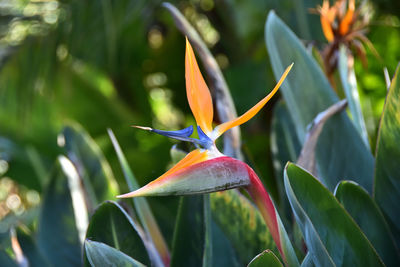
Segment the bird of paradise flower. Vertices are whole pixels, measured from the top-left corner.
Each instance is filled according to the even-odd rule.
[[[197,64],[193,49],[186,38],[185,74],[187,98],[197,124],[198,139],[190,137],[193,132],[193,126],[177,131],[165,131],[139,126],[135,127],[179,140],[191,142],[198,148],[189,153],[168,171],[155,180],[132,192],[117,196],[119,198],[172,195],[186,195],[208,193],[240,187],[244,187],[254,200],[260,211],[284,261],[290,265],[297,266],[298,262],[285,230],[272,201],[259,178],[251,168],[242,161],[223,155],[215,145],[215,140],[228,130],[246,122],[256,115],[265,104],[273,97],[288,74],[293,65],[292,63],[285,71],[275,87],[270,93],[248,111],[236,119],[226,122],[212,128],[213,114],[213,107],[211,95]]]
[[[332,84],[333,84],[333,72],[337,69],[339,49],[343,45],[347,50],[348,54],[352,56],[351,50],[355,50],[365,68],[367,65],[367,61],[364,43],[380,61],[380,57],[372,44],[366,35],[368,29],[369,19],[365,12],[363,13],[361,8],[356,9],[355,0],[337,0],[331,7],[328,0],[324,0],[322,6],[318,6],[316,10],[312,10],[320,14],[321,27],[324,35],[328,42],[328,44],[322,52],[322,56],[326,73]]]

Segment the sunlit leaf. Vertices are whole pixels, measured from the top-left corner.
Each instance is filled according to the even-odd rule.
[[[65,143],[64,147],[67,156],[73,163],[78,171],[79,175],[83,181],[85,190],[91,201],[91,205],[95,206],[105,200],[113,199],[118,193],[118,188],[116,183],[110,166],[99,147],[83,128],[76,124],[64,127],[61,137]],[[92,210],[94,207],[90,207]]]
[[[41,210],[38,224],[37,243],[41,251],[48,259],[51,265],[64,266],[77,266],[81,264],[81,245],[77,228],[74,208],[69,187],[68,179],[61,167],[61,163],[57,161],[52,173],[50,180],[43,197]]]

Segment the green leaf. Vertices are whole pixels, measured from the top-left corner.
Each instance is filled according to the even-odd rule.
[[[79,175],[83,181],[85,190],[93,206],[88,208],[91,210],[100,203],[105,200],[114,199],[117,194],[118,196],[118,188],[113,175],[111,168],[97,144],[94,141],[82,127],[76,124],[72,124],[63,128],[62,136],[65,141],[65,151],[67,156],[73,163],[78,171]]]
[[[357,225],[332,194],[320,182],[307,172],[294,164],[288,163],[285,169],[284,175],[286,192],[293,210],[297,222],[303,234],[304,240],[316,266],[384,266],[376,251]]]
[[[77,266],[81,264],[81,245],[77,228],[75,213],[70,191],[68,179],[63,170],[61,161],[57,161],[42,200],[42,206],[39,218],[37,238],[37,243],[41,251],[48,259],[51,265],[58,266]]]
[[[280,77],[286,67],[295,62],[294,66],[283,84],[281,91],[286,102],[290,114],[295,125],[295,130],[299,139],[304,143],[308,125],[318,113],[326,109],[339,100],[319,67],[315,61],[292,31],[276,16],[274,12],[270,12],[266,24],[265,38],[273,69],[276,77]],[[316,149],[318,169],[320,173],[320,177],[326,185],[332,192],[339,180],[347,177],[356,181],[370,192],[372,191],[372,171],[374,159],[346,114],[342,113],[333,117],[327,122],[321,135]]]
[[[272,249],[277,253],[279,253],[265,223],[263,218],[255,206],[246,198],[236,190],[229,190],[225,191],[217,192],[210,195],[212,215],[215,222],[218,224],[225,235],[230,241],[243,264],[249,263],[254,256],[265,249]]]
[[[370,149],[369,145],[368,136],[364,119],[361,109],[360,99],[357,87],[357,82],[356,77],[354,72],[354,68],[348,68],[348,61],[347,48],[342,45],[339,52],[338,67],[340,77],[352,117],[352,120],[356,128],[363,140],[367,148]]]
[[[86,238],[90,240],[104,243],[120,251],[146,265],[150,267],[150,261],[143,239],[142,234],[137,226],[123,209],[116,202],[108,201],[98,207],[92,217],[87,230]]]
[[[212,262],[211,225],[211,219],[209,195],[196,195],[190,196],[181,197],[173,239],[171,263],[170,267],[179,266],[211,266]]]
[[[211,221],[212,233],[212,255],[214,255],[212,258],[213,262],[212,266],[222,266],[239,267],[244,265],[245,263],[241,262],[238,257],[238,254],[230,241],[219,225],[215,222],[213,217]],[[222,257],[217,255],[225,255]]]
[[[280,262],[278,258],[273,252],[269,250],[266,250],[254,257],[248,265],[248,267],[266,267],[264,266],[273,267],[283,267],[282,263]]]
[[[400,258],[388,225],[377,205],[366,191],[361,187],[350,181],[344,181],[340,183],[335,191],[335,196],[354,219],[381,257],[386,266],[397,266],[400,261]]]
[[[146,266],[137,261],[120,251],[103,243],[98,242],[89,240],[85,240],[85,251],[89,261],[92,266],[100,267],[103,266],[126,266],[142,267]]]
[[[140,221],[144,228],[149,238],[151,238],[158,252],[154,257],[162,257],[163,262],[167,264],[170,260],[168,248],[162,234],[156,221],[151,210],[146,198],[132,198],[132,201],[135,207],[135,209],[139,217]],[[108,129],[108,133],[112,142],[122,169],[124,174],[125,180],[127,184],[130,191],[134,191],[140,187],[130,167],[114,134],[111,129]]]
[[[400,246],[400,205],[400,171],[399,167],[400,149],[400,99],[400,68],[397,68],[396,73],[391,83],[384,108],[379,129],[376,153],[375,182],[374,195],[377,203],[381,208],[386,217],[394,235],[398,246]]]
[[[273,157],[273,161],[274,171],[280,193],[279,197],[278,208],[282,217],[289,220],[291,213],[290,205],[284,192],[283,177],[283,172],[285,165],[288,161],[296,162],[301,150],[301,146],[296,134],[292,129],[294,129],[294,125],[286,107],[284,101],[280,100],[274,107],[270,138],[271,142],[271,150]]]

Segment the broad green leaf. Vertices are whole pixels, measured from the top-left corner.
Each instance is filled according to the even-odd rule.
[[[272,249],[277,253],[279,253],[265,223],[263,218],[254,205],[236,190],[228,190],[211,194],[210,197],[212,214],[214,221],[218,224],[225,235],[230,241],[237,254],[239,257],[242,264],[247,264],[256,254],[265,249]]]
[[[120,267],[124,266],[141,267],[146,266],[120,251],[103,243],[89,240],[85,240],[85,251],[89,261],[91,265],[96,267],[109,266],[116,266]]]
[[[120,251],[146,265],[150,267],[150,261],[143,239],[142,234],[136,225],[125,211],[116,202],[108,201],[101,204],[96,210],[91,219],[87,230],[86,239],[87,239],[104,243]]]
[[[83,128],[76,124],[72,124],[64,128],[60,138],[65,140],[64,141],[65,152],[67,156],[73,163],[78,171],[79,175],[83,181],[85,190],[90,200],[90,204],[94,206],[88,208],[91,210],[100,203],[105,200],[114,199],[118,192],[118,188],[113,175],[111,168],[97,144],[94,141]]]
[[[356,128],[363,140],[367,148],[369,149],[369,144],[368,135],[364,119],[361,108],[360,99],[357,87],[357,82],[356,77],[354,71],[354,67],[349,69],[348,65],[348,61],[347,48],[341,45],[338,57],[338,68],[343,89],[345,93],[349,108],[352,116],[352,120]]]
[[[211,216],[209,195],[194,195],[181,197],[173,239],[171,263],[170,267],[179,266],[211,266],[212,262],[211,225]]]
[[[342,181],[337,187],[335,191],[335,196],[356,222],[379,254],[386,266],[397,266],[400,261],[399,253],[397,249],[390,231],[389,227],[377,205],[370,196],[364,189],[353,182],[349,181]]]
[[[212,255],[214,255],[212,258],[213,263],[212,266],[222,266],[239,267],[244,265],[245,263],[241,262],[238,257],[238,254],[233,246],[231,242],[221,228],[215,221],[212,217],[211,221],[212,233]],[[217,255],[225,255],[222,257]]]
[[[376,153],[375,181],[374,195],[377,203],[387,218],[389,224],[396,239],[397,245],[400,246],[400,186],[400,170],[399,166],[400,152],[400,92],[400,68],[397,68],[396,73],[391,83],[384,108],[379,129]]]
[[[265,38],[275,76],[280,77],[286,67],[294,61],[294,66],[282,86],[281,92],[286,102],[290,114],[295,125],[295,130],[300,141],[304,143],[308,125],[318,113],[326,109],[339,100],[323,73],[315,61],[292,31],[278,18],[274,12],[270,12],[266,24]],[[366,147],[361,138],[346,114],[342,113],[330,119],[326,124],[318,142],[316,156],[320,177],[326,186],[332,191],[341,178],[351,178],[371,192],[372,188],[372,170],[374,162],[372,155]]]
[[[285,169],[284,175],[286,192],[295,215],[296,220],[300,227],[306,244],[315,266],[384,266],[376,251],[357,225],[328,189],[324,187],[321,183],[306,171],[292,163],[288,163]]]
[[[56,266],[77,266],[81,264],[81,245],[77,228],[75,213],[70,191],[68,179],[63,170],[60,161],[57,161],[54,168],[48,185],[43,195],[41,211],[39,217],[37,239],[37,243],[42,253],[47,257],[50,264]]]
[[[33,236],[26,233],[21,229],[18,229],[17,234],[18,241],[21,247],[23,253],[27,259],[29,263],[30,266],[50,266],[49,263],[46,258],[46,255],[43,255],[38,246],[36,241]]]
[[[148,236],[152,241],[157,249],[158,253],[154,257],[162,257],[162,261],[166,264],[169,264],[170,258],[168,248],[162,234],[156,221],[151,210],[146,198],[132,198],[132,201],[138,214],[140,221],[144,228]],[[111,129],[108,129],[108,133],[112,142],[122,169],[124,174],[125,180],[127,184],[130,191],[134,191],[140,187],[130,167],[114,134]]]
[[[282,263],[281,263],[276,255],[270,250],[266,250],[254,257],[248,265],[248,267],[266,267],[264,266],[273,267],[283,267]]]

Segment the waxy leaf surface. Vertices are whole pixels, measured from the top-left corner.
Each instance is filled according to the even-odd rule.
[[[283,267],[282,263],[281,263],[276,255],[271,251],[269,250],[265,250],[267,251],[264,251],[255,257],[248,265],[248,267],[267,267],[265,266],[274,267]]]
[[[306,244],[315,266],[385,266],[371,244],[355,222],[329,190],[322,185],[317,179],[301,168],[292,163],[288,163],[285,169],[284,177],[285,181],[285,188],[297,222],[302,232]]]
[[[376,201],[381,208],[383,212],[388,219],[388,222],[396,239],[397,246],[400,246],[400,204],[400,168],[399,166],[400,152],[400,69],[399,67],[391,83],[384,108],[378,135],[376,154],[375,179],[375,183],[374,194]]]
[[[379,254],[386,266],[397,266],[400,261],[399,253],[391,233],[389,227],[377,205],[366,191],[366,190],[353,182],[349,181],[344,181],[340,183],[335,191],[335,196],[349,213],[359,226]]]

